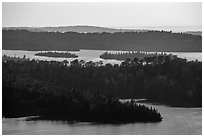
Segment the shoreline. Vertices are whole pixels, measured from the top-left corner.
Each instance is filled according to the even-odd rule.
[[[54,51],[58,52],[56,51],[64,52],[68,51],[73,52],[78,52],[82,50],[88,50],[103,51],[109,51],[120,52],[124,52],[135,51],[140,52],[155,53],[161,53],[159,52],[164,53],[202,53],[202,51],[147,51],[131,50],[125,50],[121,49],[121,50],[105,49],[82,49],[70,50],[72,49],[64,50],[58,50],[60,49],[54,50],[33,50],[17,49],[3,49],[2,47],[2,50],[18,51],[31,51],[40,52],[38,51],[45,52],[47,51],[56,52]]]
[[[165,101],[160,101],[146,100],[138,100],[140,101],[136,101],[136,103],[145,103],[154,105],[158,105],[170,107],[185,108],[202,108],[202,106],[196,105],[187,105],[184,103],[180,102],[180,104],[176,104],[176,102],[173,102],[169,101],[171,102]]]

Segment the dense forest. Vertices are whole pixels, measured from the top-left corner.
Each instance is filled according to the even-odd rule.
[[[33,32],[26,30],[2,30],[2,48],[6,50],[65,50],[63,51],[72,50],[86,49],[109,50],[130,50],[160,52],[168,51],[175,52],[202,52],[202,36],[180,33],[175,33],[163,31],[158,31],[136,32],[125,32],[105,33],[107,32],[99,33],[87,33],[67,32],[63,33],[59,32]]]
[[[133,60],[134,58],[138,58],[140,60],[145,58],[146,57],[152,57],[160,55],[167,55],[163,53],[157,54],[159,53],[151,53],[141,52],[133,51],[131,52],[126,52],[122,53],[120,52],[116,53],[106,52],[101,54],[100,57],[100,58],[105,59],[109,59],[124,60],[129,59]]]
[[[147,57],[141,60],[137,58],[132,60],[128,59],[123,62],[119,65],[105,64],[107,65],[100,65],[91,61],[88,62],[75,60],[69,63],[66,61],[63,62],[26,60],[23,61],[19,60],[4,60],[3,65],[3,87],[9,84],[8,88],[15,86],[20,88],[24,85],[23,82],[27,82],[32,84],[29,87],[29,91],[37,90],[38,86],[37,85],[33,86],[33,85],[43,81],[47,86],[41,90],[45,90],[49,87],[53,90],[55,85],[70,90],[74,89],[75,91],[87,92],[91,94],[100,94],[109,96],[112,95],[118,98],[145,98],[150,101],[174,106],[187,107],[202,107],[202,62],[194,61],[189,61],[168,55],[159,55],[161,56]]]
[[[67,52],[42,52],[38,53],[35,53],[35,56],[40,56],[53,57],[68,58],[77,58],[78,56],[74,54]]]
[[[37,61],[25,59],[19,59],[3,56],[3,71],[2,94],[2,116],[5,117],[40,116],[28,120],[40,120],[38,119],[52,120],[84,121],[106,123],[118,123],[141,122],[158,122],[162,120],[161,114],[155,109],[151,107],[151,108],[138,104],[133,100],[123,103],[119,101],[119,99],[111,95],[107,95],[105,96],[98,93],[91,94],[85,89],[78,89],[74,87],[70,88],[71,87],[65,85],[56,83],[64,79],[65,81],[67,75],[65,71],[70,69],[66,65],[58,62]],[[81,79],[77,76],[75,77],[79,80]],[[46,70],[49,73],[45,73]],[[58,76],[54,78],[57,74]],[[61,75],[64,73],[64,76]],[[71,69],[75,69],[75,67]],[[60,72],[60,76],[58,75]]]

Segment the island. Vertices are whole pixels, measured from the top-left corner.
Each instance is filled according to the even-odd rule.
[[[160,55],[167,55],[164,53],[159,53],[161,54],[156,53],[140,52],[136,51],[133,51],[129,52],[119,52],[115,53],[107,52],[101,54],[100,57],[100,58],[105,59],[109,59],[124,60],[129,59],[133,60],[134,58],[138,58],[140,60],[145,58],[146,57],[152,57]]]
[[[106,95],[98,93],[92,93],[84,87],[80,86],[79,87],[71,86],[73,83],[69,79],[67,74],[73,75],[69,70],[79,71],[83,72],[83,68],[76,67],[63,65],[63,62],[58,62],[54,61],[48,62],[49,61],[21,60],[17,60],[12,57],[8,60],[9,57],[4,56],[3,61],[3,85],[2,83],[3,91],[3,108],[3,112],[2,116],[6,118],[20,117],[31,116],[38,116],[29,118],[28,120],[54,120],[92,122],[121,124],[121,123],[144,122],[160,122],[162,118],[161,114],[154,108],[143,105],[138,104],[133,100],[126,102],[122,102],[116,97],[112,95]],[[73,77],[73,82],[80,81],[81,77]],[[64,85],[67,80],[71,84],[65,85]],[[84,72],[88,73],[87,68]],[[59,76],[54,76],[53,74],[57,74]],[[61,81],[61,84],[57,82]]]
[[[197,61],[188,61],[184,59],[167,55],[158,55],[160,56],[146,57],[140,61],[138,58],[124,60],[121,64],[111,64],[97,65],[97,63],[80,61],[76,59],[70,62],[70,65],[66,65],[66,62],[31,60],[23,60],[3,57],[2,64],[2,117],[41,116],[36,119],[54,120],[77,121],[83,121],[107,123],[151,122],[158,122],[162,120],[162,116],[156,109],[139,104],[133,100],[125,103],[121,102],[120,99],[145,99],[150,102],[158,103],[174,107],[202,107],[202,62]]]
[[[74,54],[67,52],[54,52],[48,51],[50,52],[45,52],[35,53],[35,56],[43,56],[47,57],[62,58],[77,58],[78,56]]]

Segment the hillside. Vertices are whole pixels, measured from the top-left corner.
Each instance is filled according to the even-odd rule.
[[[67,26],[51,27],[3,27],[3,30],[28,30],[32,32],[62,32],[62,33],[66,32],[70,32],[87,33],[100,33],[105,32],[109,33],[122,32],[137,31],[140,31],[141,32],[146,30],[128,29],[117,29],[104,27],[92,26],[87,26],[83,25],[85,26]]]
[[[86,33],[68,32],[64,33],[56,32],[33,32],[26,30],[2,30],[2,48],[6,50],[75,50],[84,49],[107,50],[129,50],[146,51],[150,51],[155,52],[153,51],[166,52],[202,52],[202,36],[198,36],[189,34],[178,33],[174,33],[162,31],[133,32],[102,33]]]
[[[144,32],[151,31],[151,29],[124,29],[120,29],[104,27],[94,26],[81,25],[78,25],[74,26],[67,26],[49,27],[4,27],[1,29],[6,30],[27,30],[33,32],[59,32],[63,33],[68,32],[88,33],[100,33],[104,32],[108,33],[123,32]],[[202,35],[202,31],[184,31],[186,32],[181,32],[183,33],[195,35]]]

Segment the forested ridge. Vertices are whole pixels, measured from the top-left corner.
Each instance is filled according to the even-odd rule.
[[[202,36],[180,33],[175,33],[163,31],[158,31],[136,32],[125,32],[105,33],[107,32],[99,33],[87,33],[67,32],[63,33],[57,32],[31,32],[27,30],[2,30],[2,48],[6,50],[67,50],[91,49],[104,50],[130,50],[145,51],[162,52],[166,51],[177,52],[202,52]]]
[[[145,98],[154,102],[158,102],[173,106],[190,107],[198,107],[202,106],[202,63],[197,61],[189,61],[179,58],[168,55],[164,56],[145,57],[144,59],[140,60],[136,58],[133,60],[128,59],[119,65],[113,65],[109,64],[103,65],[91,61],[87,62],[75,60],[68,65],[66,61],[62,62],[26,60],[25,61],[17,60],[3,60],[3,87],[8,84],[15,85],[15,81],[32,81],[29,83],[38,83],[42,81],[48,85],[47,87],[57,86],[62,87],[68,90],[74,90],[82,92],[87,92],[91,94],[113,95],[119,98]],[[30,86],[29,90],[34,90],[38,86]]]
[[[7,117],[40,116],[33,119],[28,120],[36,120],[40,119],[51,120],[84,121],[92,122],[113,123],[145,122],[158,122],[162,120],[161,114],[155,109],[151,107],[151,108],[138,104],[133,100],[124,103],[120,102],[118,98],[110,94],[106,95],[92,92],[91,94],[88,89],[79,89],[74,86],[70,85],[63,85],[66,83],[60,83],[67,78],[66,71],[70,69],[63,63],[58,62],[36,61],[27,59],[13,58],[3,56],[3,66],[2,97],[2,116]],[[74,61],[70,70],[79,71],[75,68],[80,66],[73,66]],[[76,76],[77,79],[80,80],[80,76]],[[44,72],[48,70],[48,73]]]

